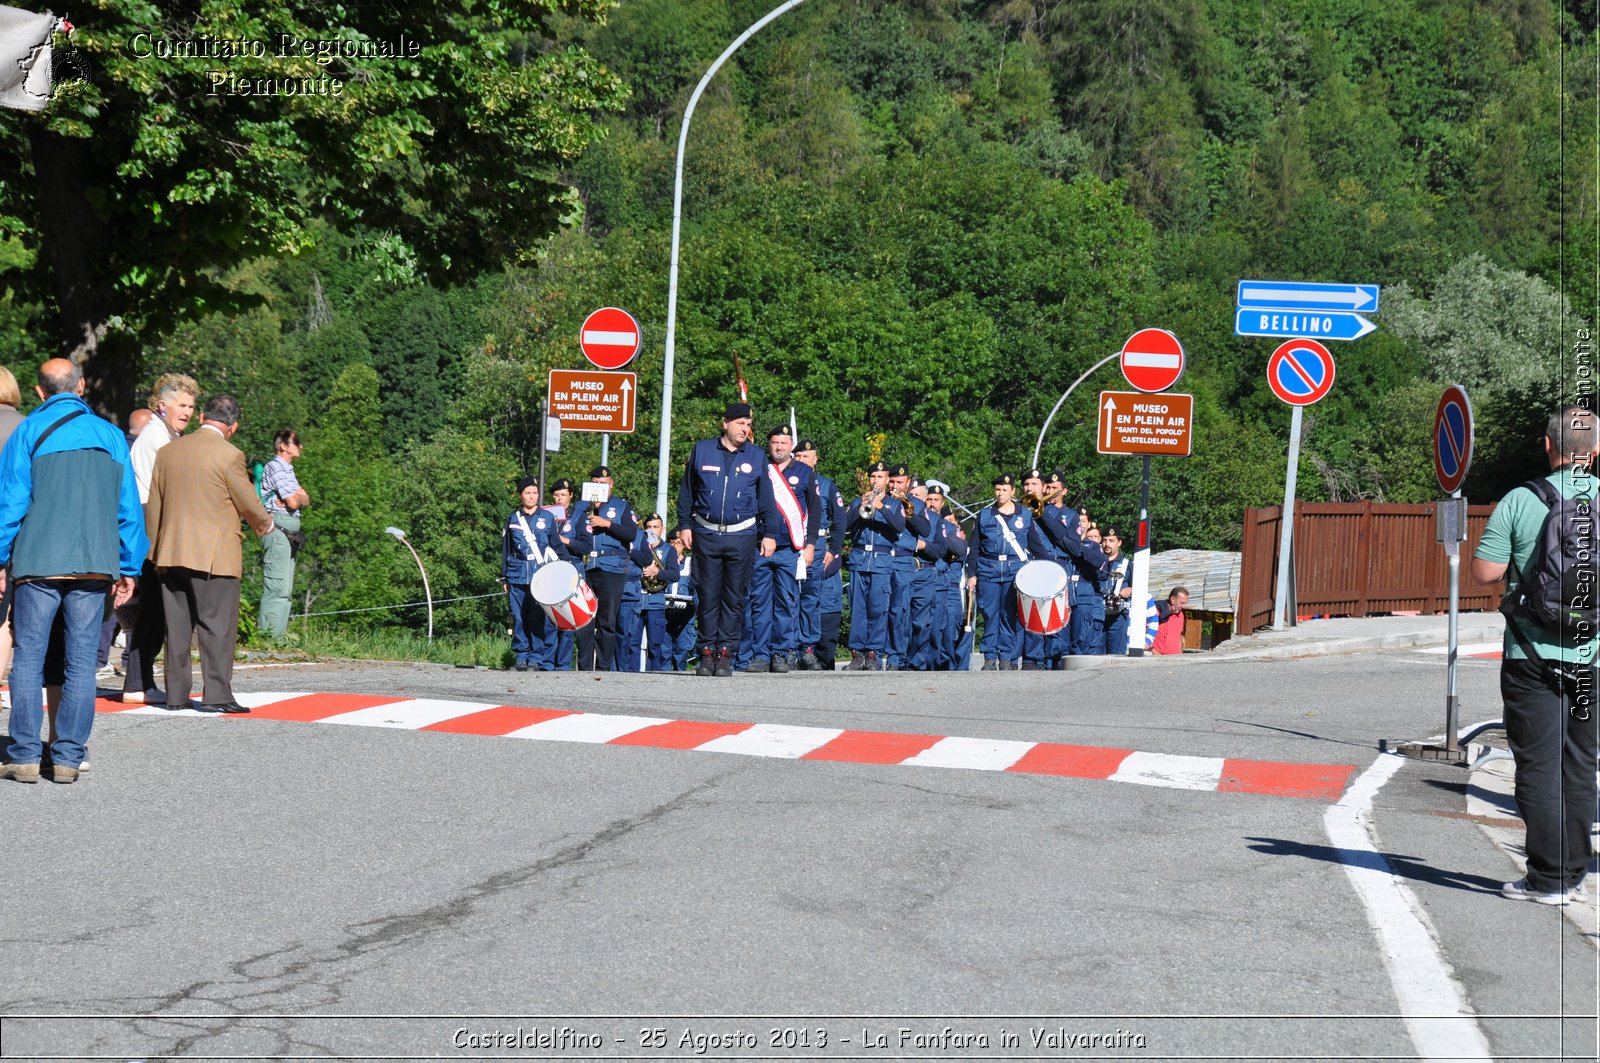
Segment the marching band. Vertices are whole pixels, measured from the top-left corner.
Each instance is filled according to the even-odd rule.
[[[540,507],[537,481],[519,481],[520,505],[502,526],[502,580],[512,615],[513,667],[523,671],[572,668],[581,670],[690,671],[702,676],[799,670],[944,671],[971,668],[977,626],[983,671],[1063,669],[1070,656],[1127,653],[1132,572],[1115,527],[1098,528],[1087,511],[1068,504],[1062,471],[1033,469],[994,477],[993,500],[962,523],[942,482],[914,479],[906,465],[876,461],[860,475],[852,498],[819,469],[818,446],[783,424],[769,430],[765,451],[755,445],[750,405],[739,401],[726,406],[721,435],[697,442],[684,463],[672,533],[662,513],[641,516],[611,492],[612,470],[597,466],[576,502],[569,481],[555,482],[552,505]],[[840,632],[847,626],[848,662],[838,662]]]

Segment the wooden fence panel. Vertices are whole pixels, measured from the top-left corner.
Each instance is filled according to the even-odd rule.
[[[1295,504],[1295,593],[1298,615],[1362,616],[1409,611],[1437,613],[1448,609],[1448,562],[1442,546],[1434,541],[1435,504],[1405,505],[1364,502]],[[1276,588],[1278,542],[1281,530],[1281,507],[1247,508],[1243,524],[1241,578],[1236,629],[1241,635],[1271,624]],[[1482,536],[1492,505],[1468,507],[1468,540],[1463,544],[1459,600],[1462,611],[1494,609],[1498,603],[1498,588],[1482,588],[1469,577],[1470,558]]]

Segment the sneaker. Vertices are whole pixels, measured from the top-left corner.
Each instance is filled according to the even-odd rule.
[[[785,657],[777,656],[770,661],[770,672],[776,674],[783,674],[791,671],[791,665]]]
[[[157,706],[165,705],[166,699],[166,693],[158,688],[150,688],[142,691],[134,691],[124,690],[121,695],[121,701],[125,704],[143,704]]]
[[[809,646],[804,648],[797,664],[798,670],[821,670],[821,665],[814,651],[814,648]]]
[[[995,659],[989,658],[984,661],[981,671],[993,671],[1000,670],[999,662]]]
[[[1036,671],[1041,670],[1041,666],[1039,663],[1032,661],[1025,661],[1022,666],[1022,670]]]
[[[96,677],[97,683],[111,684],[117,679],[122,677],[120,670],[109,664],[108,664],[96,670]]]
[[[732,677],[732,660],[731,651],[727,648],[723,648],[718,651],[714,669],[714,677]]]
[[[40,767],[38,763],[6,763],[0,765],[0,778],[10,778],[21,783],[38,783],[40,776]]]
[[[868,651],[865,655],[863,666],[863,670],[872,671],[882,671],[884,663],[883,659],[879,657],[875,651]]]
[[[711,648],[707,647],[701,651],[695,670],[695,676],[714,676],[715,665]]]
[[[865,659],[863,654],[857,650],[850,650],[851,657],[849,662],[844,670],[857,671],[863,670],[865,665]]]
[[[751,673],[765,673],[769,671],[769,662],[765,659],[753,659],[746,667],[744,671]]]
[[[1584,894],[1583,887],[1581,883],[1569,889],[1547,892],[1531,890],[1527,886],[1528,879],[1525,877],[1516,881],[1505,883],[1501,890],[1502,896],[1508,899],[1530,901],[1545,905],[1560,906],[1582,898]]]

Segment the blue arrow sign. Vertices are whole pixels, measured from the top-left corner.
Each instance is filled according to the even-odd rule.
[[[1366,285],[1281,281],[1240,280],[1237,292],[1237,306],[1242,309],[1253,308],[1274,308],[1288,310],[1351,312],[1375,312],[1379,309],[1379,285]]]
[[[1347,312],[1307,312],[1278,309],[1239,309],[1236,314],[1235,335],[1295,338],[1302,337],[1329,340],[1355,340],[1376,330],[1377,326],[1368,319],[1358,314]]]

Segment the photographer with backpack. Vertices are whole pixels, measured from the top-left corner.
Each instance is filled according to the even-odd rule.
[[[1559,906],[1579,897],[1590,856],[1590,826],[1596,811],[1597,720],[1593,670],[1600,613],[1600,587],[1595,586],[1595,459],[1600,450],[1600,433],[1594,412],[1572,405],[1550,417],[1543,444],[1551,473],[1513,489],[1495,506],[1472,561],[1471,574],[1481,585],[1507,580],[1507,592],[1501,606],[1507,627],[1501,671],[1503,717],[1516,769],[1515,798],[1526,827],[1527,874],[1523,879],[1503,885],[1506,898]]]

